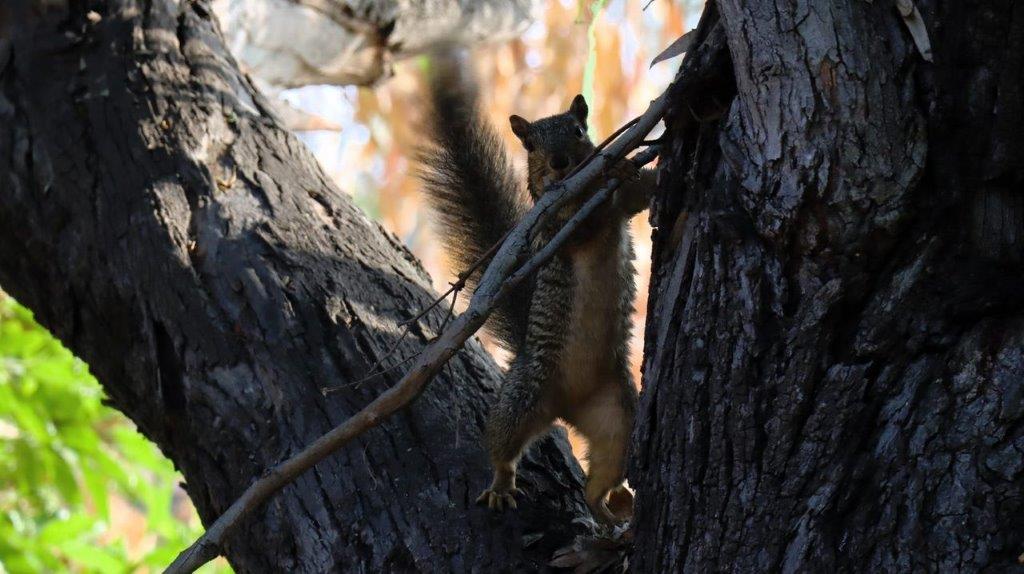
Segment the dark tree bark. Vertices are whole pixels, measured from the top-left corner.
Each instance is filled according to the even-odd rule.
[[[263,471],[357,411],[402,374],[401,367],[356,385],[398,337],[400,326],[433,298],[426,273],[397,240],[363,215],[328,180],[302,145],[278,126],[261,97],[230,59],[205,2],[111,0],[107,2],[5,2],[0,12],[0,212],[0,286],[36,312],[38,319],[89,364],[116,407],[126,413],[176,464],[205,523],[215,518]],[[288,486],[230,537],[225,553],[237,572],[420,571],[492,571],[536,568],[573,537],[573,519],[587,514],[580,493],[580,472],[560,432],[533,448],[521,472],[529,497],[515,514],[495,515],[472,504],[490,474],[479,440],[486,405],[497,384],[497,368],[475,342],[459,354],[413,406]],[[415,352],[442,327],[444,308],[417,322],[388,365]],[[344,391],[324,398],[321,387],[348,384]]]
[[[1020,571],[1016,558],[1024,549],[1024,268],[1024,5],[1010,1],[917,0],[934,47],[934,64],[923,62],[893,2],[719,2],[708,4],[695,47],[682,66],[667,120],[670,157],[665,156],[653,220],[658,227],[645,353],[645,385],[635,437],[631,481],[638,491],[633,567],[640,572],[795,572]]]

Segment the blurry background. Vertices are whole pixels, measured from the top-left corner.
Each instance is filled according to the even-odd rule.
[[[86,367],[32,320],[29,313],[0,292],[0,572],[156,572],[202,531],[194,512],[177,483],[180,479],[171,465],[123,416],[102,404],[102,391]],[[679,60],[648,68],[652,58],[697,22],[702,2],[657,0],[571,1],[533,2],[533,12],[518,40],[474,48],[472,58],[488,111],[518,162],[526,159],[508,127],[507,116],[514,113],[533,119],[563,111],[576,93],[584,93],[590,103],[592,135],[596,142],[642,111],[670,82]],[[264,74],[266,90],[281,102],[283,114],[334,180],[365,211],[398,236],[425,265],[440,292],[454,276],[433,236],[412,170],[423,106],[423,57],[412,56],[394,63],[394,76],[373,87],[314,85],[281,89],[271,83],[301,84],[308,80],[283,81],[266,71],[279,55],[264,48],[252,57],[253,31],[232,34],[232,29],[260,20],[249,11],[255,3],[278,0],[240,0],[217,9],[233,49],[258,80]],[[650,256],[650,231],[642,214],[633,221],[640,283],[633,346],[634,370],[639,381],[639,363]],[[287,45],[294,30],[269,27],[260,31],[279,45]],[[226,571],[226,564],[220,560],[203,571]],[[266,19],[277,18],[268,8]]]

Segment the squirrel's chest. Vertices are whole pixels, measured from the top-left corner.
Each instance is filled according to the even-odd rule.
[[[617,374],[617,365],[627,341],[634,286],[631,243],[624,229],[620,234],[579,251],[573,257],[572,307],[564,351],[562,355],[562,372],[573,394],[587,392],[595,385],[601,384]]]

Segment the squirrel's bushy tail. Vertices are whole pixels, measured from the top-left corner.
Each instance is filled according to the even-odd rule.
[[[518,222],[527,209],[522,192],[502,141],[481,111],[475,82],[465,70],[462,61],[452,50],[434,54],[430,61],[428,128],[432,146],[420,152],[418,174],[424,183],[424,190],[436,219],[435,227],[458,270],[465,271],[475,263]],[[524,339],[528,317],[531,286],[523,285],[498,304],[486,326],[506,348],[515,351]],[[482,265],[469,277],[467,283],[470,289],[475,288],[486,265]]]

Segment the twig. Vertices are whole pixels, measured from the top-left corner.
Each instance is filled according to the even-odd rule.
[[[347,388],[353,387],[406,363],[413,358],[412,356],[402,360],[394,365],[378,370],[381,365],[391,357],[409,333],[412,325],[422,318],[448,296],[452,294],[452,300],[448,314],[440,329],[444,329],[453,314],[454,308],[458,294],[466,285],[468,278],[494,254],[508,235],[507,233],[465,271],[459,274],[455,283],[450,284],[450,288],[436,298],[426,307],[420,310],[416,316],[400,324],[402,331],[400,336],[382,356],[368,369],[369,374],[358,380],[351,383],[321,388],[321,392],[326,396],[334,392]]]
[[[402,379],[357,413],[290,458],[274,466],[248,488],[208,529],[199,539],[179,555],[166,571],[172,574],[189,573],[215,557],[226,536],[246,515],[295,478],[367,430],[376,426],[385,418],[412,402],[441,368],[483,324],[499,299],[510,291],[532,271],[544,264],[567,239],[572,230],[568,224],[513,275],[513,270],[528,245],[532,232],[548,215],[585,192],[589,184],[633,149],[664,115],[667,91],[654,101],[633,126],[572,176],[549,187],[506,238],[483,275],[467,309],[419,355],[418,359]],[[570,221],[577,227],[582,218],[574,216]],[[611,193],[602,189],[594,195]]]
[[[455,291],[452,297],[452,300],[446,315],[439,330],[442,331],[446,328],[450,321],[454,316],[454,309],[456,304],[459,291]]]
[[[350,383],[329,387],[322,387],[321,392],[326,396],[334,392],[349,388],[358,386],[367,381],[377,376],[382,375],[391,371],[398,367],[403,365],[414,359],[419,354],[417,353],[407,357],[392,365],[380,370],[376,370],[384,359],[379,360],[369,369],[370,373],[362,378]],[[454,309],[456,304],[459,291],[454,289],[451,303],[448,309],[444,320],[438,330],[443,332],[454,315]],[[410,329],[406,328],[399,339],[388,351],[384,358],[390,357],[408,333]],[[436,338],[436,336],[427,342],[433,342]]]
[[[507,232],[499,241],[494,244],[470,266],[470,268],[459,274],[455,283],[450,284],[450,288],[442,294],[433,300],[431,304],[419,312],[416,316],[401,325],[406,326],[411,325],[426,315],[429,311],[435,307],[450,294],[454,294],[452,305],[454,308],[454,299],[463,288],[465,288],[468,280],[478,268],[485,264],[498,249],[511,232]]]
[[[386,374],[401,366],[407,364],[418,356],[418,352],[400,360],[394,364],[382,369],[372,371],[360,379],[344,384],[321,388],[321,393],[326,396],[342,390],[357,387],[370,380],[378,376]]]

